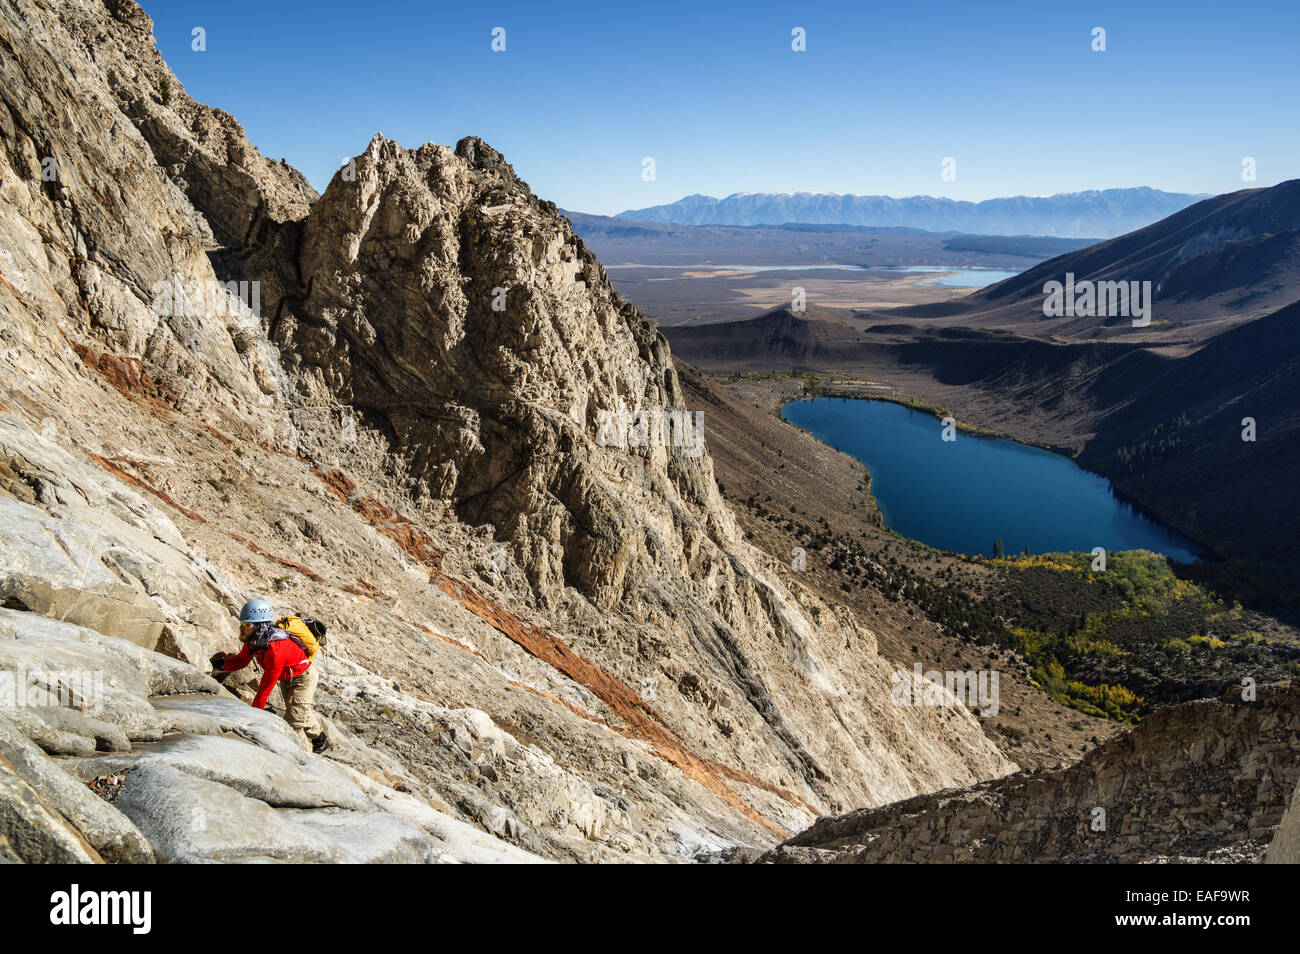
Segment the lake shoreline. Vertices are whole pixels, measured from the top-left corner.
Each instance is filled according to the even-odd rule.
[[[866,495],[879,517],[881,528],[902,539],[937,552],[987,559],[987,554],[947,549],[906,534],[885,522],[884,511],[873,491],[875,476],[871,465],[860,457],[831,443],[809,428],[791,419],[785,412],[792,405],[811,402],[822,398],[871,402],[901,406],[910,411],[920,412],[940,422],[950,416],[957,432],[982,440],[1002,441],[1055,455],[1070,463],[1082,473],[1105,481],[1109,495],[1116,502],[1166,535],[1193,559],[1186,560],[1160,553],[1176,565],[1189,566],[1199,563],[1221,563],[1224,559],[1214,548],[1195,535],[1186,532],[1117,488],[1109,475],[1083,467],[1072,449],[1038,443],[999,432],[993,429],[960,421],[948,410],[911,395],[869,394],[838,388],[832,382],[829,386],[804,382],[804,393],[784,402],[776,410],[781,420],[804,431],[825,445],[858,461],[867,471]],[[1047,552],[1082,552],[1086,551],[1052,550]],[[1130,549],[1150,549],[1145,546]]]

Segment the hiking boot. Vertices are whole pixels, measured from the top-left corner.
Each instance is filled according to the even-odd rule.
[[[312,741],[312,749],[314,753],[319,754],[323,753],[331,747],[329,740],[326,734],[323,732]]]

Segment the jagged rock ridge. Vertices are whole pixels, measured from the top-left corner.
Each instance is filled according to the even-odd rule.
[[[1271,862],[1294,857],[1294,811],[1269,849],[1300,778],[1300,685],[1263,686],[1249,699],[1239,686],[1217,700],[1204,700],[1158,710],[1132,732],[1106,742],[1067,769],[1018,774],[963,789],[924,795],[888,806],[821,820],[763,857],[763,861],[834,863],[915,862],[1090,862],[1123,863],[1195,860],[1260,861],[1268,848]]]
[[[103,651],[121,656],[131,642],[194,664],[232,641],[230,614],[248,592],[267,592],[283,607],[307,607],[335,623],[320,705],[342,743],[336,757],[377,786],[376,805],[396,788],[441,815],[421,831],[464,821],[544,857],[579,860],[680,858],[734,844],[765,845],[823,813],[999,775],[1012,769],[963,708],[903,709],[889,704],[890,664],[852,616],[776,579],[769,559],[746,545],[718,494],[709,457],[668,446],[601,447],[594,429],[602,410],[687,411],[665,341],[616,292],[554,206],[536,199],[497,153],[478,140],[407,150],[379,136],[318,198],[293,170],[259,156],[232,118],[190,100],[153,48],[149,19],[131,1],[40,3],[4,0],[0,4],[3,154],[0,163],[0,309],[0,493],[9,517],[0,533],[0,582],[39,646],[43,614],[116,630]],[[140,793],[182,790],[176,751],[217,752],[194,725],[162,730],[169,754],[161,763],[128,734],[131,752],[85,757],[137,779]],[[155,853],[169,858],[226,857],[206,835],[178,832],[160,818],[138,823]],[[211,289],[214,282],[258,282],[260,309],[221,291],[187,307],[175,289]],[[70,541],[36,565],[18,560],[39,533]],[[222,785],[255,799],[233,754]],[[125,805],[168,802],[143,793]]]

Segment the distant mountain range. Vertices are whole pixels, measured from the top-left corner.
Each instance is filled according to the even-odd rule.
[[[785,265],[846,264],[868,266],[941,265],[1024,268],[1026,259],[1039,261],[1085,247],[1100,240],[1036,236],[1002,236],[928,232],[922,229],[789,223],[772,226],[694,226],[657,222],[646,222],[561,210],[570,220],[573,228],[606,265],[633,263],[645,265],[696,265],[703,262],[718,265]]]
[[[1110,478],[1118,491],[1223,556],[1259,561],[1266,574],[1250,570],[1243,578],[1251,587],[1271,574],[1300,589],[1300,511],[1290,504],[1300,466],[1300,263],[1300,179],[1267,188],[1244,190],[1211,198],[1130,234],[1067,253],[958,300],[868,312],[780,307],[744,321],[664,328],[676,356],[708,372],[839,370],[870,379],[906,383],[966,419],[1075,454],[1080,464]],[[1134,328],[1128,319],[1044,316],[1044,284],[1069,274],[1079,282],[1150,281],[1154,289],[1154,320],[1149,328]],[[1254,439],[1243,437],[1248,423],[1260,429]],[[1197,572],[1215,574],[1223,570],[1207,564]]]
[[[935,232],[955,231],[974,234],[1033,235],[1079,238],[1107,238],[1133,231],[1180,211],[1207,196],[1166,192],[1144,187],[1035,196],[1019,196],[971,202],[928,196],[894,197],[819,193],[736,193],[721,199],[695,194],[666,205],[623,211],[616,218],[687,225],[753,226],[795,223],[917,228]]]
[[[1300,182],[1297,178],[1266,189],[1243,190],[1210,198],[1135,232],[1062,255],[957,301],[899,309],[894,317],[941,319],[964,326],[997,327],[1037,335],[1049,333],[1077,338],[1133,338],[1133,330],[1123,319],[1047,318],[1043,312],[1045,282],[1064,281],[1067,274],[1092,281],[1145,280],[1153,283],[1162,328],[1155,336],[1164,341],[1205,339],[1243,321],[1257,318],[1300,300]]]

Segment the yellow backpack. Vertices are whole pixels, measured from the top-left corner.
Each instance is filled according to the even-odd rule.
[[[310,659],[314,659],[320,649],[326,642],[326,628],[324,624],[310,617],[303,617],[295,615],[281,617],[274,623],[277,627],[288,632],[299,640],[304,646]]]

